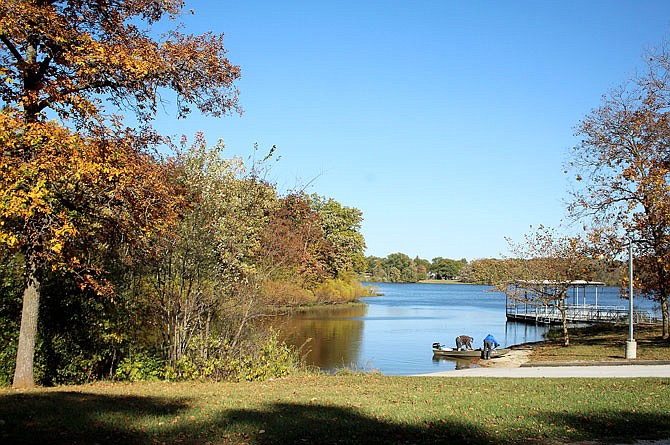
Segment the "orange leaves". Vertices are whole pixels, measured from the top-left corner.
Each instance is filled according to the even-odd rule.
[[[176,32],[172,32],[167,40],[161,47],[163,66],[166,73],[160,85],[176,91],[179,96],[179,115],[185,115],[189,113],[188,104],[195,104],[201,112],[218,116],[230,111],[241,111],[237,104],[237,97],[239,93],[233,83],[241,76],[239,67],[231,64],[225,56],[226,52],[223,45],[223,36],[210,33],[198,36],[186,35]]]
[[[29,121],[37,120],[47,107],[55,110],[63,118],[71,118],[83,128],[89,119],[100,119],[98,106],[94,105],[102,95],[109,97],[116,106],[138,112],[140,121],[148,122],[158,103],[157,93],[160,88],[172,89],[179,96],[179,115],[185,115],[193,105],[203,112],[218,115],[231,111],[239,111],[237,104],[238,93],[233,84],[239,77],[239,68],[227,60],[221,36],[209,33],[201,36],[183,35],[177,32],[168,33],[167,40],[160,44],[154,39],[150,25],[165,16],[175,20],[184,4],[180,0],[127,0],[123,2],[97,1],[83,1],[72,7],[69,2],[35,2],[27,0],[0,3],[0,56],[5,62],[0,73],[0,101],[22,108]]]
[[[99,289],[106,289],[106,284],[94,277],[101,275],[100,264],[110,248],[145,245],[151,233],[167,229],[176,218],[180,200],[178,191],[171,181],[171,175],[168,169],[140,151],[146,142],[130,133],[114,134],[108,131],[98,132],[93,130],[89,136],[77,135],[53,122],[41,122],[25,125],[21,120],[22,115],[6,110],[0,113],[0,143],[9,147],[0,157],[0,242],[12,249],[32,252],[43,265],[55,270],[81,272],[82,281]]]

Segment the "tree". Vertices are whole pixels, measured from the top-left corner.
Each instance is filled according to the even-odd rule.
[[[365,243],[364,238],[360,231],[362,220],[362,212],[358,209],[344,206],[332,198],[327,199],[314,194],[308,197],[310,207],[318,213],[321,219],[325,239],[331,244],[332,252],[329,262],[331,269],[335,276],[339,276],[356,271],[362,271],[364,267],[364,255]]]
[[[269,218],[269,223],[263,234],[261,244],[261,263],[265,268],[287,273],[293,279],[297,279],[304,287],[309,288],[325,280],[334,276],[334,272],[328,267],[327,260],[332,254],[332,248],[324,236],[323,223],[318,213],[310,207],[310,203],[302,193],[294,193],[280,199],[278,207],[273,211]]]
[[[385,268],[385,261],[383,258],[372,256],[365,257],[366,265],[366,276],[373,281],[384,281],[388,280],[388,274]]]
[[[670,323],[668,313],[668,296],[670,292],[670,185],[668,181],[670,168],[668,144],[670,140],[670,85],[668,81],[668,62],[667,49],[662,48],[658,57],[651,57],[649,74],[614,90],[603,98],[603,104],[584,118],[577,130],[583,141],[573,150],[570,167],[574,170],[579,187],[574,193],[570,211],[577,218],[589,217],[593,222],[592,240],[601,247],[601,252],[612,258],[621,258],[630,239],[634,240],[636,263],[644,272],[645,280],[637,282],[637,288],[660,304],[663,318],[663,338],[670,338]]]
[[[390,270],[389,275],[392,282],[417,282],[417,277],[416,266],[413,261],[408,255],[401,253],[392,253],[387,256],[385,266]]]
[[[239,158],[226,159],[222,156],[224,148],[222,143],[209,148],[201,133],[190,147],[182,150],[178,155],[179,180],[188,190],[187,200],[190,204],[182,219],[175,224],[175,236],[164,236],[159,239],[159,254],[157,260],[153,262],[142,293],[149,296],[150,306],[159,327],[163,350],[169,363],[174,367],[198,343],[197,360],[208,359],[210,339],[228,340],[231,345],[236,345],[244,325],[257,310],[250,292],[254,264],[260,248],[262,235],[268,224],[268,215],[276,206],[276,197],[273,188],[253,176]]]
[[[462,270],[467,264],[467,260],[463,259],[459,260],[448,259],[440,257],[433,258],[433,259],[429,270],[437,275],[439,279],[453,279],[460,276]]]
[[[424,279],[428,278],[428,271],[430,267],[430,263],[428,260],[422,259],[417,256],[416,256],[413,261],[416,266],[417,274],[417,278],[420,279]]]
[[[148,242],[150,233],[165,230],[176,215],[178,196],[169,179],[170,173],[151,157],[142,152],[141,140],[126,133],[117,137],[98,135],[84,137],[73,133],[54,122],[37,122],[26,125],[7,111],[0,114],[0,144],[7,147],[19,144],[33,154],[27,159],[6,154],[0,158],[0,240],[11,249],[21,253],[25,261],[26,284],[23,294],[23,307],[14,380],[14,387],[33,386],[33,361],[41,282],[46,272],[73,275],[79,279],[80,286],[98,294],[112,294],[112,289],[102,270],[109,252],[124,246],[129,252]]]
[[[110,0],[19,0],[5,1],[0,4],[1,73],[4,80],[0,85],[0,96],[5,104],[16,104],[22,109],[26,122],[38,121],[47,109],[52,109],[62,118],[83,125],[100,116],[102,96],[107,96],[116,105],[133,110],[143,123],[149,120],[156,111],[162,88],[177,93],[177,108],[180,116],[188,115],[193,104],[203,112],[219,115],[237,108],[237,92],[232,84],[239,76],[239,68],[230,64],[225,55],[221,35],[207,34],[199,36],[185,35],[172,29],[158,42],[153,39],[150,27],[162,19],[175,19],[183,6],[183,0],[126,0],[122,2]]]
[[[593,263],[591,259],[591,250],[584,238],[580,236],[558,236],[554,230],[541,226],[533,232],[527,235],[524,242],[516,244],[510,241],[510,250],[516,255],[515,267],[511,273],[513,278],[497,284],[495,288],[506,293],[507,297],[516,301],[533,305],[550,306],[556,307],[561,314],[564,342],[564,346],[569,346],[569,335],[567,325],[567,313],[566,300],[568,296],[568,291],[575,280],[591,280],[593,276]]]
[[[148,155],[150,148],[161,140],[149,129],[163,90],[175,92],[178,116],[187,116],[191,106],[215,116],[237,109],[237,93],[233,83],[239,76],[239,68],[227,62],[221,36],[210,34],[193,36],[170,30],[159,43],[152,38],[151,26],[162,19],[176,19],[183,1],[127,0],[123,2],[108,0],[13,0],[0,3],[0,99],[5,104],[0,118],[1,157],[0,242],[23,254],[27,270],[14,387],[34,386],[33,361],[42,271],[52,268],[77,275],[83,284],[99,293],[110,292],[98,259],[118,241],[134,248],[144,243],[151,233],[169,227],[176,214],[175,198],[179,195],[170,185],[171,173]],[[133,111],[141,129],[137,132],[123,129],[117,118],[105,116],[101,101],[106,97],[118,108]],[[46,119],[55,115],[78,132]],[[88,254],[95,246],[98,255]]]
[[[463,266],[461,270],[461,279],[465,282],[493,285],[509,279],[510,275],[510,264],[509,260],[504,260],[491,258],[485,259],[475,259]]]

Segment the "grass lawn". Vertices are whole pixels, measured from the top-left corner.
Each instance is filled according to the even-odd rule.
[[[599,439],[670,438],[670,379],[459,379],[428,377],[394,377],[373,375],[294,377],[259,383],[175,383],[97,384],[26,391],[0,390],[0,443],[63,444],[86,443],[287,444],[345,444],[557,443]]]
[[[536,347],[530,357],[530,362],[581,361],[602,361],[623,360],[625,356],[625,345],[629,335],[628,325],[623,324],[619,325],[597,325],[576,329],[569,329],[570,347],[564,347],[562,333],[557,330],[551,332],[546,341]],[[637,344],[637,360],[670,360],[670,342],[662,340],[662,329],[660,325],[634,325],[634,338]]]

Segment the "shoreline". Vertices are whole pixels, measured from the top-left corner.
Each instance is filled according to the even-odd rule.
[[[501,357],[498,357],[487,360],[479,359],[476,364],[483,368],[518,368],[530,361],[530,356],[534,348],[531,344],[522,344],[520,345],[516,345],[510,346],[510,352]]]

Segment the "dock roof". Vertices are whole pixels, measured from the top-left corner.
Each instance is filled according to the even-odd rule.
[[[533,284],[536,285],[540,284],[549,285],[558,284],[562,285],[577,286],[605,286],[607,283],[597,281],[577,280],[567,281],[545,280],[512,280],[513,283]]]

